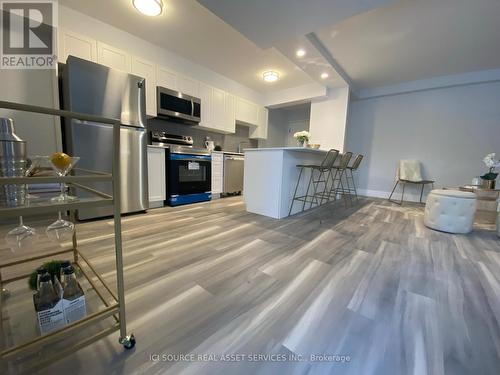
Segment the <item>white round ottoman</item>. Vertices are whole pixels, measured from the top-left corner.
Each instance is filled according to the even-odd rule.
[[[476,210],[476,195],[471,192],[467,192],[456,190],[445,190],[437,189],[431,191],[428,195],[425,208],[424,223],[428,228],[450,233],[468,233],[472,231],[473,223]]]

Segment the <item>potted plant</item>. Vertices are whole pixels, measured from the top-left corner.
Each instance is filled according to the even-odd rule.
[[[294,138],[296,139],[299,146],[302,147],[307,147],[307,144],[310,138],[310,134],[309,132],[304,130],[304,131],[297,132],[294,134]]]
[[[500,166],[500,161],[496,159],[495,160],[496,154],[494,153],[489,153],[491,154],[486,155],[483,161],[488,168],[489,168],[489,172],[480,177],[483,181],[483,186],[487,189],[495,189],[495,181],[498,175],[499,174],[494,172],[495,168]]]

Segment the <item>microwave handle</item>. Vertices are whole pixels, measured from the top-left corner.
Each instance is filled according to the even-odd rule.
[[[192,98],[191,101],[191,116],[194,116],[194,104]]]

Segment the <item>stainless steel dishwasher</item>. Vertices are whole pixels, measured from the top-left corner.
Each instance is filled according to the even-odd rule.
[[[223,194],[240,194],[243,190],[243,185],[244,163],[244,156],[235,154],[224,154],[224,175]]]

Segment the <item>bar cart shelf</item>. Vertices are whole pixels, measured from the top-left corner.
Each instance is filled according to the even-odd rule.
[[[71,188],[84,190],[91,196],[68,202],[55,203],[46,198],[33,199],[21,207],[0,207],[0,222],[12,217],[44,214],[54,212],[69,212],[74,219],[76,210],[83,208],[109,206],[113,206],[114,240],[117,285],[115,291],[97,270],[86,255],[82,253],[78,247],[76,229],[70,244],[64,248],[10,261],[0,262],[0,287],[2,291],[6,285],[29,277],[29,273],[21,272],[4,279],[2,271],[24,264],[66,254],[72,254],[74,264],[89,287],[97,296],[102,305],[96,312],[88,313],[86,317],[49,333],[9,346],[5,345],[4,330],[3,308],[9,297],[0,292],[0,332],[1,338],[0,359],[3,365],[23,354],[35,351],[46,345],[83,332],[93,325],[99,327],[98,331],[66,346],[55,355],[36,362],[37,368],[43,367],[96,341],[116,331],[120,331],[119,342],[128,350],[135,346],[134,334],[127,334],[126,328],[121,230],[120,183],[120,122],[116,120],[72,112],[10,102],[0,101],[0,109],[8,109],[102,123],[113,125],[113,158],[112,173],[74,168],[73,175],[62,177],[49,176],[39,177],[0,177],[0,188],[5,185],[26,184],[67,183]],[[112,184],[114,195],[109,195],[87,186],[88,182],[106,182]],[[108,328],[101,328],[103,322],[111,318],[113,322]]]

